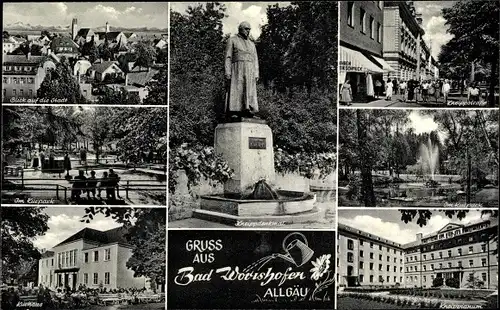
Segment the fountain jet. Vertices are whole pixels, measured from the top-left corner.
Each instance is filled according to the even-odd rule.
[[[423,167],[430,175],[430,179],[434,181],[434,177],[437,172],[438,165],[439,161],[439,153],[438,146],[432,144],[430,136],[426,144],[422,144],[420,147],[420,153],[421,163]]]

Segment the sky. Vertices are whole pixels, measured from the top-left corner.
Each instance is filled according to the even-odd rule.
[[[374,209],[351,210],[339,209],[338,214],[338,222],[358,229],[387,239],[402,244],[404,244],[416,241],[416,234],[421,232],[425,236],[442,228],[447,224],[451,222],[455,223],[464,224],[477,220],[481,218],[481,210],[470,210],[466,217],[461,221],[456,218],[450,219],[442,212],[432,210],[433,213],[426,226],[420,227],[416,222],[416,218],[407,224],[401,220],[401,214],[400,210]]]
[[[267,19],[266,10],[269,5],[273,5],[278,3],[282,7],[290,5],[290,2],[222,2],[226,7],[226,13],[227,17],[223,19],[223,32],[226,34],[236,34],[238,30],[238,25],[243,21],[249,22],[251,26],[251,36],[256,40],[261,34],[260,26],[267,24]],[[196,6],[202,4],[202,2],[185,2],[181,3],[171,3],[171,10],[184,14],[189,6]]]
[[[431,52],[435,59],[437,60],[442,45],[446,44],[453,36],[445,31],[448,29],[445,25],[446,20],[442,17],[441,12],[442,8],[450,7],[457,1],[414,1],[417,12],[422,14],[422,25],[425,32],[423,38],[431,48]]]
[[[440,131],[439,132],[438,123],[434,122],[433,117],[431,116],[422,114],[419,110],[412,110],[409,116],[410,124],[409,122],[408,126],[413,128],[415,133],[418,134],[425,133],[429,133],[433,131],[438,131],[438,135],[441,141],[444,142],[446,135],[444,132]]]
[[[20,22],[24,24],[48,26],[70,26],[73,18],[78,18],[78,27],[87,27],[91,28],[104,26],[107,20],[112,30],[114,26],[131,28],[144,27],[152,28],[154,27],[162,29],[167,27],[168,7],[166,2],[161,3],[147,2],[66,2],[28,3],[3,3],[3,24],[5,25]]]
[[[121,226],[122,226],[110,218],[107,218],[101,214],[96,215],[92,221],[88,224],[81,222],[80,221],[85,213],[83,207],[49,207],[45,209],[45,213],[50,216],[48,223],[49,230],[42,236],[36,238],[33,243],[38,249],[50,249],[67,238],[86,227],[104,231]]]

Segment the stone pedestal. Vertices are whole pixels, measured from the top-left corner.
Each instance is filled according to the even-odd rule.
[[[221,154],[224,159],[228,164],[230,168],[234,170],[234,174],[233,178],[224,184],[224,193],[231,195],[240,195],[247,189],[253,187],[254,184],[261,179],[265,179],[269,184],[275,181],[273,142],[272,132],[270,128],[264,121],[250,119],[239,122],[219,124],[216,128],[215,133],[215,150],[217,154]]]

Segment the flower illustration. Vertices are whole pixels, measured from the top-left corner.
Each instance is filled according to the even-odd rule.
[[[328,270],[330,265],[330,262],[331,254],[326,254],[328,255],[323,255],[318,258],[317,258],[315,262],[314,261],[310,262],[312,263],[314,267],[309,271],[312,272],[311,280],[312,279],[316,281],[320,279]]]

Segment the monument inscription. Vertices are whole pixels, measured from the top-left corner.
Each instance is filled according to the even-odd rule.
[[[253,137],[249,137],[249,149],[266,149],[266,138]]]

